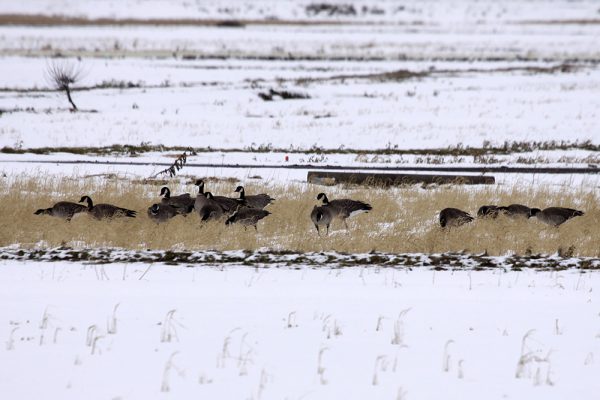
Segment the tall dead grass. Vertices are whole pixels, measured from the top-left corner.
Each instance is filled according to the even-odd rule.
[[[485,187],[445,186],[425,190],[415,186],[395,188],[323,187],[297,183],[286,185],[270,185],[262,183],[246,183],[246,194],[266,192],[276,198],[276,202],[268,207],[272,214],[258,224],[258,232],[238,226],[227,227],[221,222],[201,223],[197,215],[179,216],[165,224],[157,225],[148,219],[146,211],[151,204],[159,201],[160,186],[125,180],[14,176],[0,179],[4,189],[0,194],[1,246],[16,244],[25,247],[68,245],[73,247],[106,246],[134,249],[208,249],[223,250],[268,248],[276,250],[362,252],[376,251],[433,253],[452,251],[485,252],[491,255],[564,252],[582,256],[600,256],[600,212],[597,193],[583,186],[560,191],[534,187]],[[513,220],[503,217],[493,220],[477,220],[471,224],[450,230],[441,230],[436,216],[444,207],[456,207],[475,214],[480,205],[520,203],[541,208],[552,206],[572,207],[584,210],[587,215],[575,218],[558,228],[549,227],[535,220]],[[345,197],[363,200],[372,204],[374,209],[370,212],[350,219],[348,232],[340,222],[335,223],[329,236],[318,237],[309,217],[317,195],[321,191],[327,192],[331,199]],[[35,209],[51,207],[57,201],[78,201],[82,195],[90,195],[96,203],[106,202],[139,211],[138,218],[109,221],[96,221],[83,214],[78,215],[69,223],[53,217],[33,215]],[[206,189],[216,194],[234,196],[235,182],[208,182]],[[174,183],[171,188],[173,195],[185,191],[196,194],[196,186]]]

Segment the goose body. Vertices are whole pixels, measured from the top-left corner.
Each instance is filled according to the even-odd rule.
[[[237,199],[227,197],[223,196],[216,196],[212,195],[212,200],[217,203],[223,212],[232,213],[236,208],[239,203]],[[206,196],[200,196],[204,194],[204,181],[200,179],[196,181],[195,185],[199,187],[199,191],[194,203],[194,208],[197,210],[201,209],[206,203]]]
[[[457,227],[473,221],[473,217],[466,212],[456,208],[445,208],[440,212],[439,217],[439,221],[442,228],[447,227]]]
[[[191,194],[187,193],[175,196],[171,196],[169,188],[165,186],[161,190],[160,195],[164,196],[161,200],[161,205],[166,205],[171,206],[176,209],[177,213],[185,215],[189,213],[193,210],[195,201],[190,195]]]
[[[45,209],[39,209],[33,214],[40,215],[48,215],[64,219],[69,222],[75,214],[86,211],[86,206],[77,203],[62,201],[54,204],[53,207]]]
[[[162,223],[167,221],[179,214],[178,209],[170,205],[160,204],[154,204],[148,208],[147,213],[148,217],[153,221],[157,223]]]
[[[320,235],[319,227],[326,226],[326,234],[328,235],[329,228],[331,223],[334,218],[334,214],[331,207],[319,206],[314,206],[312,211],[310,217],[319,235]]]
[[[259,221],[272,213],[262,209],[254,208],[238,205],[234,213],[229,216],[225,223],[227,225],[238,223],[244,226],[244,228],[250,226],[254,226],[255,230],[257,230],[256,226]]]
[[[88,196],[83,196],[80,201],[80,203],[87,202],[87,213],[91,216],[98,220],[109,219],[121,217],[126,217],[135,218],[137,212],[135,211],[123,208],[109,204],[100,204],[94,205],[92,199]]]
[[[585,215],[583,211],[568,208],[558,207],[550,207],[542,210],[535,208],[531,209],[531,217],[535,217],[542,222],[557,227],[573,217]]]
[[[275,200],[275,199],[266,194],[250,195],[245,195],[245,190],[243,186],[238,186],[234,192],[239,192],[240,195],[238,200],[244,204],[250,207],[255,208],[262,209],[268,205]]]
[[[329,207],[334,218],[340,218],[348,229],[346,219],[353,216],[361,213],[365,213],[373,209],[370,204],[361,201],[349,199],[340,199],[329,201],[325,193],[319,193],[316,200],[322,200],[322,207]]]
[[[519,204],[512,204],[506,207],[505,206],[505,211],[506,215],[512,218],[529,218],[530,216],[531,208],[527,206]]]
[[[205,192],[207,193],[197,195],[204,197],[204,201],[201,202],[200,208],[195,208],[202,221],[214,220],[219,219],[224,216],[224,212],[222,208],[214,199],[214,197],[211,192]]]
[[[507,211],[507,207],[498,206],[494,205],[484,205],[479,208],[477,212],[477,216],[480,218],[490,218],[494,219],[498,217],[498,215]]]

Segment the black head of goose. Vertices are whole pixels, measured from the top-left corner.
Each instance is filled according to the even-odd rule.
[[[39,209],[35,211],[34,215],[48,215],[64,219],[69,222],[75,214],[86,211],[86,207],[83,205],[71,202],[66,202],[58,202],[53,205],[53,207],[45,209]]]
[[[319,226],[326,226],[326,234],[328,235],[329,228],[331,223],[334,217],[331,207],[318,206],[314,206],[312,211],[310,217],[316,229],[318,234],[320,235],[320,231]]]
[[[187,193],[175,196],[171,196],[169,188],[165,186],[161,189],[160,196],[164,196],[161,200],[161,204],[165,205],[169,205],[173,207],[177,210],[177,213],[185,215],[189,213],[193,210],[195,201],[190,195],[191,194]]]
[[[473,221],[473,217],[466,212],[456,208],[446,208],[440,211],[439,218],[439,223],[442,228],[449,227],[457,227]]]
[[[270,212],[262,209],[247,207],[240,205],[238,205],[233,213],[229,217],[225,222],[226,225],[230,225],[236,223],[238,223],[243,226],[245,230],[249,226],[253,226],[257,231],[257,223],[262,219],[271,214]]]
[[[246,205],[250,207],[262,209],[271,203],[275,199],[266,194],[250,195],[246,196],[244,186],[238,186],[235,190],[235,192],[239,193],[239,201],[242,205]]]
[[[543,210],[536,208],[532,208],[530,212],[530,217],[535,217],[542,222],[547,224],[553,226],[557,227],[565,222],[570,219],[577,216],[583,216],[585,213],[582,211],[574,209],[559,207],[550,207]]]
[[[88,196],[82,196],[79,203],[87,202],[87,210],[88,214],[95,218],[99,220],[106,219],[110,219],[120,217],[126,217],[135,218],[137,212],[135,211],[123,208],[109,204],[100,204],[94,205],[92,199]]]
[[[158,224],[159,223],[165,222],[174,217],[178,214],[177,209],[169,205],[161,204],[154,204],[148,208],[147,213],[148,217],[152,220]]]
[[[343,199],[329,200],[325,193],[319,193],[317,196],[317,200],[322,200],[323,207],[331,207],[332,212],[334,217],[342,219],[347,229],[348,227],[346,221],[346,219],[355,215],[368,212],[373,209],[370,204],[361,201],[349,199]]]

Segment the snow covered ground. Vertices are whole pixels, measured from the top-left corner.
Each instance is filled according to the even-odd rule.
[[[401,63],[331,63],[328,72],[306,72],[308,62],[289,62],[279,68],[267,62],[236,62],[230,71],[225,64],[214,61],[82,60],[87,76],[81,85],[92,86],[112,81],[142,83],[142,87],[127,89],[98,89],[74,92],[73,97],[79,108],[98,112],[70,113],[64,93],[39,91],[34,88],[44,88],[45,59],[10,58],[0,64],[1,85],[7,88],[0,96],[0,108],[5,111],[0,117],[0,146],[20,147],[69,146],[94,146],[143,143],[221,148],[272,146],[280,148],[334,148],[380,149],[393,146],[404,149],[439,148],[458,145],[481,146],[485,143],[501,144],[505,141],[590,141],[598,145],[600,99],[595,94],[600,86],[600,72],[594,67],[579,67],[576,71],[547,73],[530,71],[536,64],[518,63],[511,65],[516,71],[487,72],[493,65],[483,65],[481,72],[469,72],[465,65],[452,66],[427,63],[405,65]],[[369,74],[405,70],[417,73],[425,71],[428,66],[451,72],[431,73],[425,77],[393,81],[369,78]],[[310,95],[311,99],[264,101],[257,96],[262,92],[282,88]],[[342,79],[335,76],[357,76],[367,77]],[[333,79],[319,80],[325,75]]]
[[[13,150],[48,147],[98,147],[114,145],[152,145],[245,150],[200,152],[187,161],[213,167],[185,167],[170,186],[181,186],[193,177],[233,177],[243,182],[259,179],[276,185],[306,180],[306,169],[220,168],[220,164],[388,166],[536,166],[583,167],[599,165],[600,125],[600,5],[594,0],[405,2],[390,1],[176,0],[27,0],[0,4],[0,149],[0,180],[59,176],[94,180],[147,178],[174,160],[175,151],[125,155],[65,154],[8,154]],[[345,267],[296,265],[292,267],[214,263],[166,265],[159,262],[101,263],[51,262],[0,260],[0,393],[2,398],[109,399],[199,398],[222,399],[523,399],[597,399],[600,388],[600,276],[596,271],[512,269],[435,271],[428,268]],[[549,187],[556,193],[600,187],[600,174],[494,174],[499,189]],[[52,90],[44,72],[52,62],[77,64],[83,73],[72,95],[81,112],[71,112],[64,94]],[[550,141],[568,144],[543,150],[485,155],[440,155],[433,150]],[[305,99],[264,101],[258,96],[274,88],[306,95]],[[10,13],[46,17],[50,23],[29,26],[11,21]],[[382,154],[382,149],[426,149],[432,153]],[[239,27],[215,27],[219,20],[239,21]],[[61,17],[81,18],[77,25],[56,23]],[[338,149],[369,150],[367,154],[325,152]],[[147,23],[155,19],[193,19],[197,21]],[[19,256],[19,242],[2,256]],[[108,17],[115,26],[87,20]],[[97,160],[122,163],[117,165],[92,164]],[[567,146],[571,143],[588,143],[588,148]],[[599,260],[580,261],[589,267]]]
[[[600,340],[599,297],[600,275],[569,270],[557,272],[447,271],[385,269],[379,267],[270,269],[235,266],[193,268],[155,264],[118,264],[96,265],[2,261],[0,267],[0,353],[0,392],[12,399],[48,398],[77,399],[231,398],[268,399],[392,398],[397,399],[479,398],[595,399],[600,388],[599,375]]]

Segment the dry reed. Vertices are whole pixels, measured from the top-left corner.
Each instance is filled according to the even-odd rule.
[[[131,249],[222,250],[270,248],[276,250],[362,252],[370,251],[431,253],[461,251],[494,255],[540,253],[551,254],[557,251],[578,256],[600,256],[600,213],[597,194],[584,186],[562,190],[533,187],[487,187],[443,186],[426,189],[415,186],[394,188],[324,187],[298,183],[283,185],[250,182],[245,185],[247,194],[266,192],[276,198],[276,202],[268,207],[272,214],[258,224],[258,232],[238,226],[227,227],[221,222],[201,223],[195,212],[186,217],[179,216],[164,224],[156,225],[146,215],[147,207],[159,201],[160,186],[132,180],[72,177],[42,177],[13,176],[0,179],[4,189],[0,195],[1,246],[17,244],[23,248],[65,246],[77,247],[118,247]],[[514,220],[504,217],[493,220],[479,220],[459,228],[444,230],[439,227],[437,215],[443,207],[456,207],[475,214],[479,206],[486,204],[507,204],[520,203],[541,208],[552,206],[572,207],[584,210],[586,216],[574,218],[558,228],[549,227],[535,220]],[[318,236],[308,216],[316,202],[316,194],[326,191],[331,199],[346,197],[370,202],[374,208],[369,214],[362,214],[349,220],[350,229],[346,231],[341,222],[334,222],[330,236]],[[39,208],[47,208],[62,200],[77,202],[82,195],[90,195],[96,204],[105,202],[139,211],[138,218],[96,222],[84,214],[77,215],[70,223],[50,216],[32,214]],[[235,183],[210,181],[205,189],[217,194],[234,196]],[[196,194],[196,188],[174,179],[171,188],[173,195],[184,191]]]

